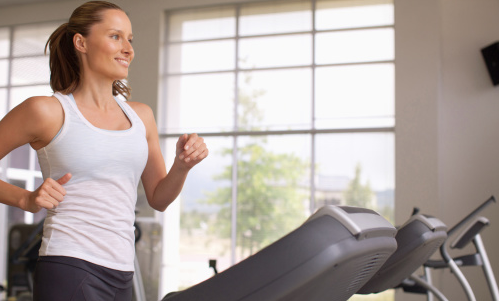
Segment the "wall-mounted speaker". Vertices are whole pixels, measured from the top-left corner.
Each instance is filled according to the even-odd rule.
[[[490,76],[492,80],[494,86],[499,84],[499,42],[496,42],[492,44],[481,49],[482,54],[484,59]]]

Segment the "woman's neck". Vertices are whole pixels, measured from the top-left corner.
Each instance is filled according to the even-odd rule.
[[[100,109],[106,109],[110,105],[115,105],[114,101],[113,92],[113,82],[108,80],[89,80],[82,77],[80,83],[76,89],[73,93],[75,100],[78,99],[78,102],[87,106],[94,106]]]

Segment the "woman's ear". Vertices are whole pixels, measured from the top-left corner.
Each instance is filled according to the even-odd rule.
[[[86,53],[86,44],[85,37],[78,33],[73,36],[73,43],[76,50],[82,53]]]

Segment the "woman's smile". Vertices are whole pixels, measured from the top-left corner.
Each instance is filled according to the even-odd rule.
[[[128,68],[129,64],[130,63],[128,59],[122,58],[116,58],[115,60],[123,66]]]

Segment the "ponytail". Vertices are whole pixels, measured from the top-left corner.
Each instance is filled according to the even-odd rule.
[[[125,82],[121,80],[117,80],[113,82],[113,95],[115,96],[119,94],[123,96],[125,99],[129,100],[131,97],[131,89],[129,85]]]
[[[73,43],[73,36],[77,33],[87,36],[92,25],[102,21],[102,11],[109,9],[123,10],[120,7],[112,3],[104,1],[91,1],[83,4],[75,9],[68,22],[61,25],[51,34],[45,46],[45,55],[49,49],[49,63],[51,72],[50,79],[50,86],[54,92],[60,92],[63,94],[68,94],[74,92],[80,83],[81,73],[81,64]],[[120,94],[127,100],[131,97],[131,89],[125,81],[121,80],[117,80],[113,82],[113,96]]]
[[[66,94],[74,92],[78,85],[80,80],[80,63],[74,48],[72,37],[68,31],[68,23],[64,23],[57,28],[48,39],[45,48],[45,54],[48,48],[50,52],[49,58],[51,74],[50,77],[50,85],[53,90]]]

